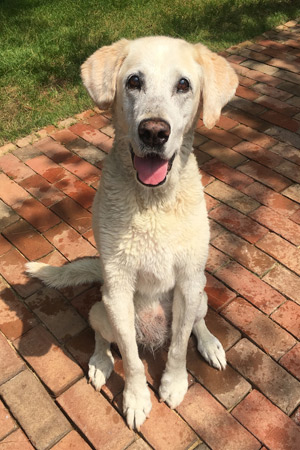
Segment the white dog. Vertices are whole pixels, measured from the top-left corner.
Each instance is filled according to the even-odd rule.
[[[186,364],[187,343],[192,331],[197,338],[199,351],[210,364],[218,369],[224,369],[226,365],[225,353],[220,343],[208,330],[204,321],[207,309],[207,297],[204,291],[206,280],[204,273],[208,253],[209,227],[202,186],[196,160],[192,153],[193,133],[198,116],[201,96],[203,105],[203,120],[206,128],[212,128],[218,119],[222,108],[234,95],[237,85],[237,76],[226,60],[210,51],[201,44],[192,45],[182,40],[165,37],[148,37],[132,41],[122,40],[96,51],[82,66],[82,80],[91,97],[101,109],[112,108],[115,137],[113,148],[106,159],[102,174],[101,185],[96,195],[93,207],[93,229],[101,259],[85,258],[60,267],[53,267],[39,263],[28,263],[26,271],[51,286],[58,287],[102,280],[102,301],[93,306],[90,313],[90,322],[95,332],[95,351],[89,362],[89,376],[96,389],[100,390],[112,372],[114,362],[110,347],[111,342],[116,342],[123,358],[125,375],[123,406],[128,425],[138,429],[150,413],[151,403],[143,365],[139,357],[138,343],[156,348],[164,344],[167,337],[171,337],[166,366],[159,390],[160,398],[173,409],[182,401],[188,387]]]

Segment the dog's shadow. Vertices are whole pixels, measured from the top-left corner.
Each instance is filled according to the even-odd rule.
[[[10,286],[5,282],[1,282],[0,293],[0,330],[3,334],[12,344],[23,359],[35,370],[38,357],[47,364],[46,355],[50,355],[49,360],[53,357],[55,361],[55,352],[62,353],[80,366],[86,375],[88,370],[88,361],[94,350],[94,333],[88,322],[88,314],[91,307],[95,302],[101,300],[100,286],[95,284],[57,290],[44,286],[38,279],[31,279],[23,276],[20,284],[15,283]]]
[[[100,284],[89,284],[77,287],[58,289],[50,288],[42,284],[39,280],[28,278],[24,284],[13,284],[9,287],[6,283],[1,287],[0,294],[1,303],[0,312],[0,330],[3,334],[12,344],[29,367],[33,369],[51,391],[51,386],[47,386],[44,376],[49,356],[49,364],[55,364],[55,354],[63,352],[66,357],[79,365],[88,381],[88,362],[94,350],[94,332],[88,323],[88,314],[93,304],[101,300]],[[144,364],[147,378],[154,389],[158,389],[167,358],[167,348],[162,348],[153,353],[145,349],[140,349],[140,356]],[[112,350],[115,361],[114,370],[101,391],[111,402],[123,391],[125,378],[122,360],[117,346],[113,343]],[[44,367],[42,373],[39,372],[42,365]]]

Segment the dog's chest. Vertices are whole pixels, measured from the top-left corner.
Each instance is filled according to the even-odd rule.
[[[174,273],[175,253],[174,244],[176,232],[170,226],[170,218],[163,214],[159,214],[156,212],[149,211],[143,214],[137,214],[133,219],[125,238],[122,242],[123,252],[129,266],[133,268],[136,272],[137,278],[137,286],[146,288],[146,285],[152,286],[152,290],[164,284],[166,290],[171,289],[174,285],[175,276]]]

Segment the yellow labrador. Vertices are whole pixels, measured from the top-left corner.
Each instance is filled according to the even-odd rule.
[[[111,342],[116,342],[123,358],[125,374],[123,406],[128,425],[138,429],[150,413],[151,403],[143,366],[138,353],[138,344],[147,345],[154,349],[164,344],[167,338],[171,338],[166,367],[162,376],[159,392],[161,399],[174,409],[182,401],[188,387],[186,364],[187,343],[192,331],[197,338],[199,351],[210,364],[218,369],[226,367],[225,353],[220,343],[208,330],[204,321],[207,309],[207,297],[204,291],[206,281],[204,273],[208,253],[209,227],[201,181],[196,161],[192,153],[193,133],[198,116],[202,96],[203,120],[206,128],[212,128],[218,119],[222,108],[234,94],[238,83],[236,74],[225,60],[200,44],[192,45],[182,40],[165,37],[148,37],[132,41],[122,40],[96,51],[82,66],[82,80],[91,97],[101,109],[112,108],[115,131],[114,145],[105,162],[100,185],[93,206],[93,229],[101,260],[87,258],[56,268],[36,262],[27,264],[28,273],[39,278],[51,286],[62,287],[101,279],[103,283],[102,292],[103,301],[95,304],[90,311],[90,322],[95,332],[96,346],[89,364],[89,376],[96,389],[100,390],[112,372],[114,363],[110,348]]]

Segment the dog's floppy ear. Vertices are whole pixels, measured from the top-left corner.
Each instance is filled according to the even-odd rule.
[[[234,95],[238,84],[238,78],[235,72],[226,60],[222,57],[212,52],[202,44],[195,44],[197,62],[201,65],[203,74],[202,99],[203,97],[203,121],[205,126],[210,129],[215,125],[219,118],[223,107]]]
[[[129,40],[123,39],[111,45],[102,47],[91,55],[81,66],[81,75],[83,83],[92,99],[100,109],[107,109],[111,107],[115,97],[117,76],[120,68],[128,52]]]

